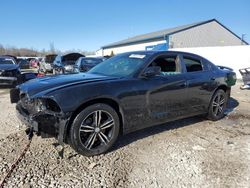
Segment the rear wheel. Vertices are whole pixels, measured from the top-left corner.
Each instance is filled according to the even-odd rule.
[[[119,132],[120,125],[119,124],[119,118],[116,112],[113,108],[105,104],[99,103],[90,106],[86,108],[77,115],[71,127],[70,132],[70,142],[73,148],[79,153],[86,156],[91,156],[100,154],[104,153],[110,149],[117,139]]]
[[[228,97],[225,92],[221,89],[220,89],[218,90],[217,90],[212,98],[212,99],[210,103],[208,115],[208,119],[215,121],[220,119],[224,117],[224,113],[226,106]]]

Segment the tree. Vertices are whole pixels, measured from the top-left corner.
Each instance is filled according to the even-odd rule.
[[[50,44],[50,53],[55,53],[55,49],[54,44],[52,41]]]
[[[0,45],[0,55],[4,55],[5,53],[5,49],[1,43]]]

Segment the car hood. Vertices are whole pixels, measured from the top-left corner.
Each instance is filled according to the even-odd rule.
[[[77,73],[79,74],[66,74],[49,76],[33,79],[19,86],[19,89],[23,92],[27,94],[30,98],[34,97],[41,96],[48,94],[53,91],[72,86],[80,84],[84,84],[88,83],[97,82],[108,80],[113,80],[119,78],[99,75],[82,73]]]
[[[19,66],[20,65],[12,64],[0,64],[0,70],[10,70],[17,69]]]

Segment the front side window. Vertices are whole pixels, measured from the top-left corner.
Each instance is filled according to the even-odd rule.
[[[188,57],[185,57],[184,55],[183,59],[186,67],[187,72],[191,72],[202,71],[203,69],[202,65],[200,60]]]
[[[161,75],[164,76],[179,74],[181,73],[181,67],[179,61],[179,59],[177,55],[173,55],[175,56],[165,56],[156,58],[149,66],[159,66],[161,69]]]

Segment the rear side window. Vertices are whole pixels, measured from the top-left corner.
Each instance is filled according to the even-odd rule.
[[[188,57],[185,57],[184,55],[183,59],[186,67],[187,72],[190,72],[203,71],[203,68],[200,60]]]

